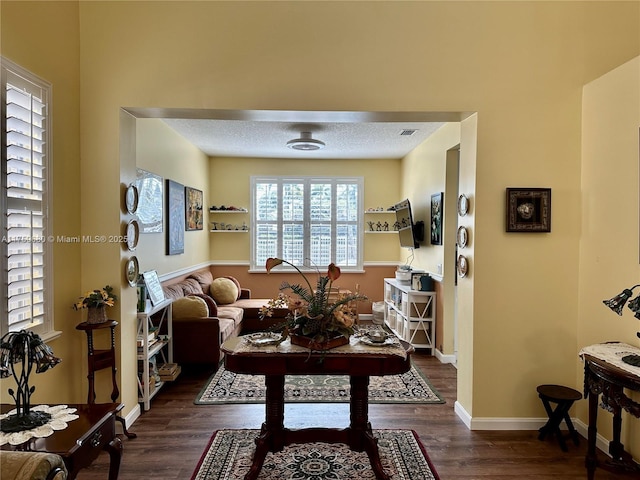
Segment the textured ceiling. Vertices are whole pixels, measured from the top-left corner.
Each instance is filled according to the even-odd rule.
[[[264,120],[210,119],[183,118],[177,119],[165,118],[164,121],[173,129],[209,156],[228,157],[293,158],[346,159],[402,158],[419,145],[444,123],[438,122],[395,121],[368,122],[350,121],[328,121],[302,122]],[[313,151],[297,151],[286,146],[288,141],[300,137],[302,131],[311,133],[313,138],[325,142],[325,148]],[[407,135],[405,130],[416,130],[412,135]]]
[[[274,110],[223,110],[167,108],[138,108],[132,107],[123,109],[138,119],[151,118],[161,119],[186,139],[210,156],[274,158],[350,158],[363,159],[386,158],[402,158],[419,145],[445,122],[460,122],[469,115],[463,112],[375,112],[353,111],[296,111]],[[325,148],[315,151],[298,151],[285,147],[288,141],[299,137],[303,131],[312,133],[313,138],[320,140],[326,144]],[[402,130],[417,130],[413,135],[401,135]]]

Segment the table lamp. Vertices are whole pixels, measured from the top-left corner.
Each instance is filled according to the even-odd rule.
[[[36,334],[30,331],[22,330],[18,332],[10,332],[4,335],[0,341],[0,378],[6,378],[12,375],[17,383],[17,390],[9,389],[8,391],[16,403],[16,413],[9,416],[0,423],[0,431],[7,433],[18,432],[38,427],[47,423],[52,416],[48,413],[30,410],[30,398],[36,387],[29,387],[29,377],[35,365],[37,373],[41,373],[57,365],[61,360],[53,355],[51,348]]]
[[[632,296],[635,288],[640,287],[640,283],[632,287],[625,289],[620,293],[614,297],[608,300],[604,300],[603,303],[620,316],[622,316],[623,307]],[[640,294],[637,297],[628,302],[628,308],[633,312],[636,319],[640,320]],[[622,361],[628,364],[636,366],[640,366],[640,355],[628,355],[622,358]],[[637,332],[637,335],[640,339],[640,332]]]

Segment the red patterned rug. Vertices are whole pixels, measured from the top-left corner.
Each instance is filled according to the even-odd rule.
[[[258,480],[374,480],[375,476],[365,452],[353,452],[345,444],[310,443],[299,445],[291,445],[276,453],[268,453],[261,471]],[[255,449],[254,441],[260,430],[244,430],[220,430],[214,433],[196,468],[191,480],[242,480],[249,469]],[[385,472],[394,480],[406,479],[417,480],[439,480],[439,477],[416,433],[410,430],[374,430],[374,434],[377,439],[382,464]]]

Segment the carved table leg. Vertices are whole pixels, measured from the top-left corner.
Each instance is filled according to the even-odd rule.
[[[116,437],[110,442],[105,446],[105,450],[109,453],[110,458],[109,475],[109,480],[117,480],[119,474],[119,470],[123,451],[123,446],[120,438]]]
[[[275,452],[283,449],[284,443],[284,375],[265,375],[266,397],[266,421],[262,426],[261,433],[256,440],[256,449],[251,467],[249,471],[245,476],[245,480],[254,480],[258,477],[266,456],[269,451]]]
[[[585,465],[587,469],[587,476],[588,480],[593,480],[595,475],[595,471],[597,464],[596,444],[598,404],[598,394],[592,392],[588,392],[589,400],[589,414],[588,437],[588,444],[587,453],[585,461]]]
[[[349,445],[352,450],[357,451],[366,451],[375,474],[378,480],[390,480],[390,478],[384,471],[381,462],[377,442],[373,434],[371,425],[368,420],[368,394],[369,376],[350,376],[351,389],[350,412],[350,422]]]

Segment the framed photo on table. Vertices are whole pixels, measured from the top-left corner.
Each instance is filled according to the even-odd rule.
[[[551,188],[506,188],[506,231],[528,233],[547,232],[551,231]]]
[[[143,277],[147,291],[148,296],[153,306],[157,305],[162,302],[165,298],[159,279],[155,270],[147,271],[142,273]]]

